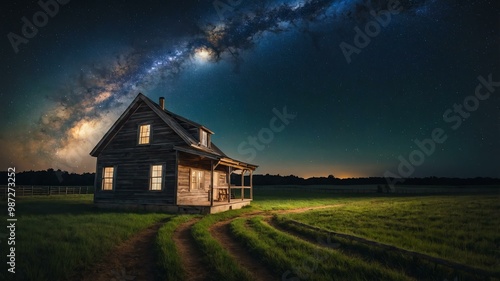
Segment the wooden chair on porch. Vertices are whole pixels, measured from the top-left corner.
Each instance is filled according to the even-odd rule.
[[[218,201],[227,201],[228,199],[228,190],[224,188],[220,189],[219,190]]]

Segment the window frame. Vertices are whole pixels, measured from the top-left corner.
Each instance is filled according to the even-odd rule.
[[[146,146],[151,144],[152,140],[152,125],[153,124],[149,123],[138,124],[137,137],[137,145],[142,146]],[[141,143],[141,141],[144,137],[143,138],[141,133],[142,133],[141,129],[145,126],[149,126],[149,130],[148,141],[147,143]]]
[[[117,167],[115,166],[103,166],[102,170],[101,179],[101,191],[107,191],[105,192],[113,191],[115,190],[116,174]],[[111,180],[111,189],[105,189],[106,180],[112,179]],[[113,169],[111,177],[106,177],[106,169],[108,169],[111,168]]]
[[[156,192],[160,192],[164,190],[165,182],[165,164],[161,163],[162,164],[152,164],[150,165],[149,180],[149,191]],[[161,180],[160,185],[160,189],[153,189],[153,179],[157,179],[160,178]],[[161,166],[161,172],[160,176],[157,176],[153,177],[154,168],[159,166],[160,168]]]

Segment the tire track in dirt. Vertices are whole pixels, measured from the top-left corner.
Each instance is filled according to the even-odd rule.
[[[80,280],[87,281],[131,280],[157,280],[159,273],[156,267],[156,259],[154,246],[155,238],[159,229],[166,221],[162,221],[146,229],[141,231],[114,249],[100,262],[92,269],[81,277]]]
[[[203,260],[204,253],[199,249],[198,249],[195,241],[191,233],[191,229],[194,224],[200,220],[198,219],[194,219],[180,225],[175,231],[172,238],[174,241],[181,259],[182,265],[185,272],[187,281],[198,281],[209,280],[208,275],[206,275],[210,272],[204,263]]]
[[[264,281],[269,280],[279,280],[279,278],[266,268],[267,267],[250,254],[246,248],[230,234],[230,230],[229,225],[233,219],[224,221],[215,224],[210,227],[210,232],[212,236],[218,241],[220,245],[224,247],[238,264],[242,267],[246,268],[250,273],[254,280],[260,280]]]
[[[453,270],[459,270],[475,276],[481,276],[481,278],[498,278],[500,275],[494,272],[473,267],[463,264],[418,252],[408,250],[395,246],[381,243],[373,240],[369,240],[359,237],[347,234],[339,234],[332,231],[324,230],[314,227],[312,229],[321,231],[323,235],[331,236],[342,235],[342,239],[347,239],[366,246],[367,247],[373,247],[378,251],[387,251],[404,255],[417,259],[447,267]],[[425,278],[425,275],[415,269],[410,270],[407,268],[401,267],[397,260],[392,260],[386,257],[380,260],[351,248],[350,246],[344,247],[337,243],[332,243],[328,238],[324,241],[318,237],[316,240],[300,232],[280,226],[270,217],[266,217],[265,222],[277,230],[295,237],[299,239],[323,248],[327,248],[337,250],[345,255],[351,256],[369,263],[374,263],[380,266],[397,271],[402,272],[409,277],[418,280]]]
[[[240,266],[247,269],[255,280],[277,280],[281,279],[277,275],[272,273],[265,265],[256,258],[238,241],[231,235],[229,224],[236,218],[232,218],[227,220],[219,222],[211,226],[209,230],[212,237],[216,239],[222,247],[226,249],[236,262],[240,263]],[[274,214],[281,214],[300,213],[312,210],[339,206],[345,204],[336,204],[334,205],[330,205],[307,207],[286,210],[272,211],[259,211],[243,214],[237,218],[243,217],[249,219],[256,216],[262,216],[269,218]]]
[[[337,243],[331,243],[330,240],[326,239],[326,242],[319,238],[320,237],[318,234],[318,238],[314,239],[297,231],[285,228],[279,225],[273,219],[269,217],[270,218],[266,218],[265,222],[272,227],[277,230],[302,240],[321,247],[334,249],[339,250],[342,252],[346,250],[344,249],[340,249],[339,244]]]
[[[194,219],[182,224],[176,229],[172,238],[174,241],[181,259],[183,269],[186,273],[186,280],[210,280],[210,271],[205,264],[203,259],[204,253],[200,250],[191,234],[191,228],[200,219]],[[210,227],[210,233],[230,254],[240,265],[248,270],[256,280],[279,280],[278,276],[272,272],[256,258],[249,253],[247,249],[230,235],[229,224],[236,218],[231,219],[216,223]],[[256,211],[244,214],[238,217],[251,218],[257,216],[269,216],[273,214],[278,214],[299,213],[311,210],[336,207],[343,204],[308,207],[287,210],[273,211]]]
[[[155,240],[158,230],[166,221],[164,220],[141,231],[115,248],[91,269],[76,275],[72,279],[88,281],[131,280],[158,280],[159,272],[156,266],[155,245]],[[175,231],[172,238],[174,241],[181,259],[183,267],[186,273],[186,280],[209,280],[209,271],[203,261],[204,253],[198,249],[195,241],[191,234],[191,227],[200,219],[194,219],[186,223],[181,224]],[[214,224],[210,230],[212,235],[240,264],[251,272],[257,280],[276,280],[277,278],[255,258],[238,242],[230,234],[229,223],[235,218]],[[298,213],[316,209],[334,207],[339,205],[328,205],[269,212],[257,211],[240,216],[249,218],[260,215]]]

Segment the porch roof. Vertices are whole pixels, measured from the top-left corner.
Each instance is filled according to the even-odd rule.
[[[258,166],[256,165],[244,162],[230,158],[223,154],[217,154],[210,151],[201,149],[197,146],[174,146],[174,150],[183,152],[199,156],[218,161],[220,164],[240,169],[245,169],[254,171]]]

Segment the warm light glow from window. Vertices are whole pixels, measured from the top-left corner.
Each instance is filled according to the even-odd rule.
[[[150,186],[150,190],[162,190],[162,185],[163,175],[162,177],[163,166],[161,165],[154,165],[152,166],[151,167],[151,175]]]
[[[150,143],[151,127],[150,125],[141,125],[140,127],[139,140],[139,144],[148,144]]]
[[[208,147],[208,135],[206,131],[202,130],[201,129],[200,136],[200,142],[202,146]]]
[[[115,167],[104,167],[103,171],[102,180],[102,190],[113,190],[114,169],[114,168]]]
[[[190,188],[191,190],[195,190],[204,189],[204,172],[200,170],[196,170],[192,169],[191,172],[191,181]]]

